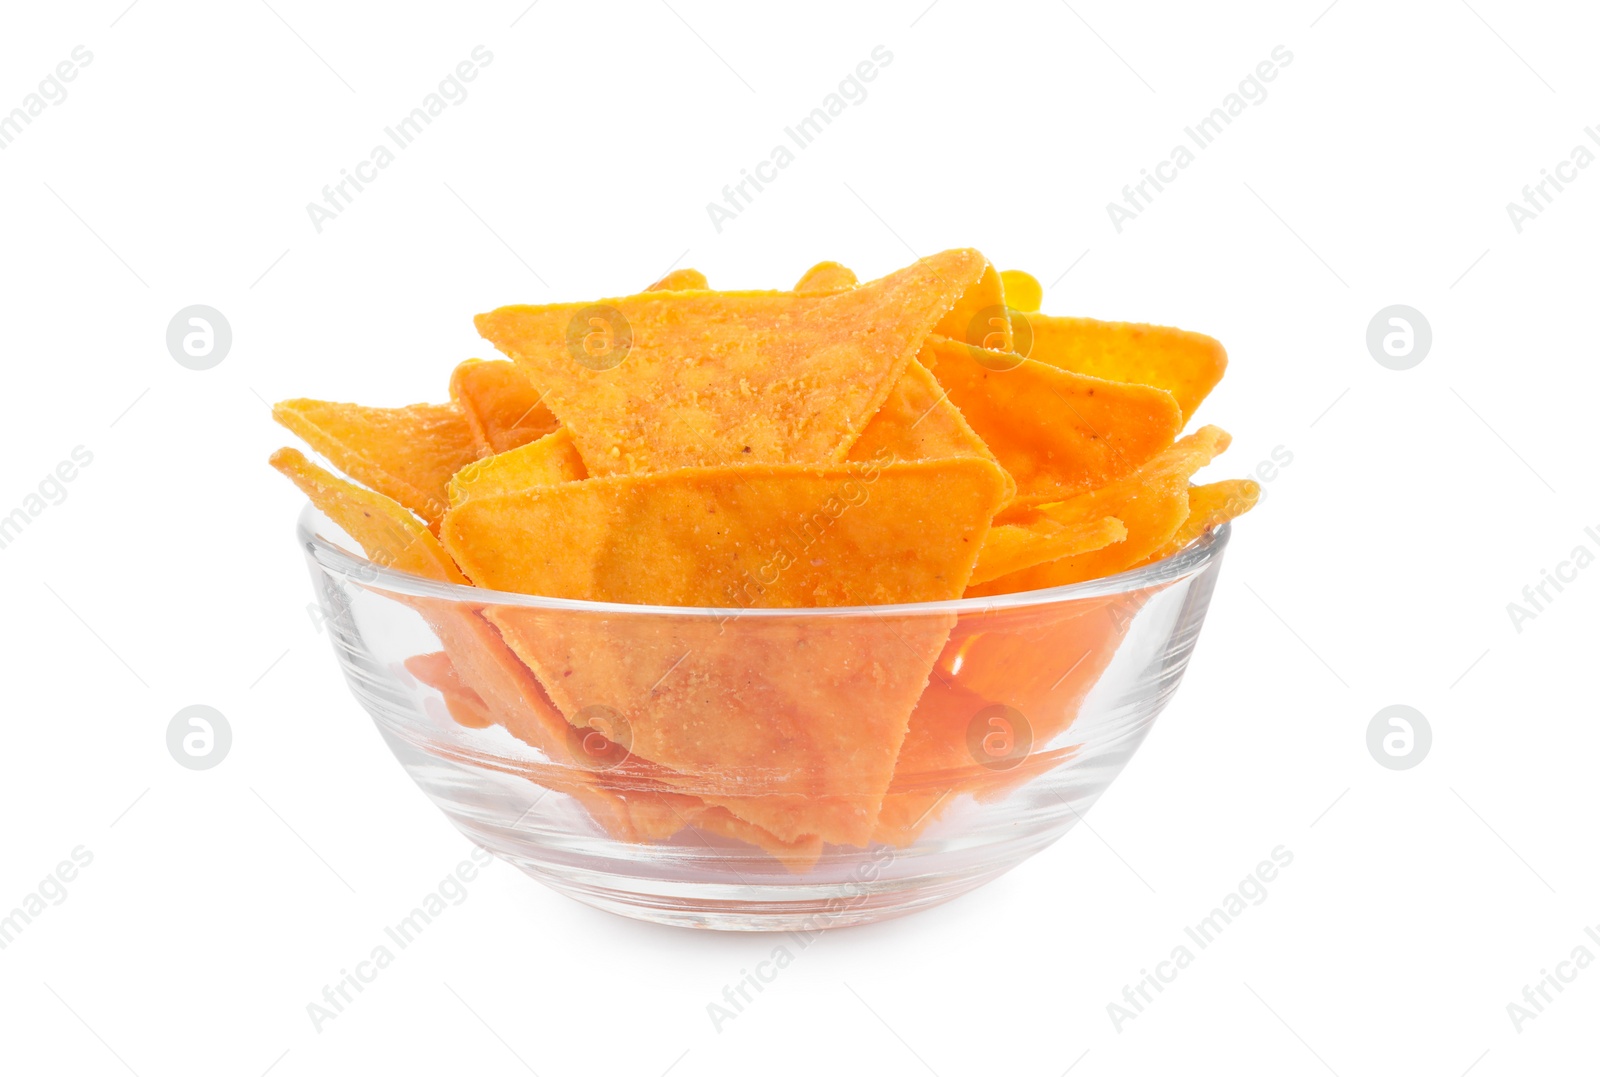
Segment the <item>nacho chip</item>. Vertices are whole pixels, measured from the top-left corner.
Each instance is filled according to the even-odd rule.
[[[1119,519],[1110,516],[1064,522],[1040,513],[1027,523],[1004,523],[991,526],[968,586],[985,583],[1004,575],[1045,562],[1098,550],[1125,539],[1128,531]]]
[[[448,488],[449,503],[453,508],[471,497],[504,495],[532,487],[545,486],[584,479],[588,475],[574,445],[569,430],[558,428],[538,440],[507,452],[475,461],[465,467],[452,478]]]
[[[823,261],[809,268],[792,289],[794,293],[804,295],[825,295],[848,290],[858,285],[858,279],[855,273],[839,263],[831,261]]]
[[[448,506],[447,486],[452,474],[479,456],[479,448],[461,411],[453,405],[418,404],[399,408],[378,408],[305,399],[282,401],[273,407],[273,419],[293,431],[345,473],[418,514],[434,529]]]
[[[615,617],[503,605],[485,611],[514,650],[537,674],[562,712],[572,716],[601,705],[625,717],[634,755],[660,765],[659,779],[793,843],[812,835],[834,843],[863,844],[869,838],[913,707],[955,619],[950,614],[888,615],[873,618],[747,617],[727,626],[720,617],[664,614]]]
[[[1188,484],[1192,475],[1228,446],[1229,435],[1215,426],[1207,426],[1184,438],[1125,477],[1072,499],[1036,507],[1019,515],[1024,524],[1035,514],[1066,525],[1116,516],[1127,528],[1127,538],[1100,549],[1036,565],[967,588],[968,597],[991,595],[1063,585],[1116,574],[1144,561],[1171,540],[1189,514]],[[1018,522],[1008,515],[1006,522]]]
[[[1076,749],[1057,740],[1072,725],[1085,698],[1104,673],[1148,592],[1138,592],[964,616],[951,635],[912,717],[874,832],[874,840],[901,847],[908,845],[965,794],[987,800],[1061,762]],[[973,729],[997,703],[1021,713],[1021,728],[1010,730],[1023,756],[1007,766],[996,766],[993,757],[974,747]]]
[[[1036,279],[1026,272],[1019,270],[1005,270],[1000,273],[1006,305],[1013,311],[1030,314],[1038,311],[1042,302],[1042,287]]]
[[[577,800],[606,832],[622,840],[637,840],[625,797],[600,785],[575,754],[569,724],[522,661],[507,647],[498,630],[475,611],[449,600],[392,596],[417,610],[438,638],[456,675],[449,683],[462,689],[446,699],[452,715],[487,716],[514,736],[540,750],[554,765],[528,769],[523,775]],[[300,487],[317,507],[356,540],[374,562],[446,583],[467,582],[433,537],[407,510],[392,500],[348,483],[309,463],[297,450],[281,449],[270,461]],[[438,670],[438,661],[423,664],[423,670]]]
[[[958,250],[936,255],[865,286],[828,296],[699,292],[648,293],[592,304],[508,307],[477,317],[478,330],[547,390],[546,402],[572,433],[592,476],[736,463],[828,464],[842,460],[888,395],[934,324],[991,268],[976,251]]]
[[[958,301],[939,322],[932,332],[949,339],[963,342],[973,347],[1000,352],[1010,352],[1013,348],[1013,330],[1000,275],[993,266],[985,263],[981,277],[962,293]]]
[[[453,373],[450,386],[451,396],[461,410],[482,455],[492,455],[509,451],[546,435],[560,424],[541,401],[542,394],[513,363],[501,360],[489,361],[470,359],[459,365]]]
[[[672,271],[645,290],[650,292],[659,291],[709,290],[709,285],[704,274],[692,268],[685,268]]]
[[[1175,554],[1203,535],[1253,508],[1259,499],[1261,486],[1252,480],[1229,479],[1209,484],[1190,486],[1188,493],[1190,514],[1168,542],[1140,564],[1147,564]]]
[[[789,841],[779,838],[763,827],[740,818],[721,806],[705,805],[691,814],[689,825],[698,830],[738,840],[757,846],[797,875],[809,871],[820,860],[824,842],[814,834]]]
[[[431,532],[408,511],[392,499],[340,479],[311,463],[297,449],[283,448],[273,453],[268,462],[297,485],[308,498],[358,543],[374,563],[429,578],[457,583],[467,582]]]
[[[495,724],[494,718],[480,695],[462,682],[447,653],[441,651],[413,656],[405,660],[404,665],[418,680],[439,692],[452,719],[466,728],[486,728]]]
[[[973,428],[1016,482],[1018,503],[1035,504],[1078,494],[1128,474],[1173,442],[1183,423],[1174,399],[1163,390],[1105,381],[1061,370],[1014,354],[1002,356],[933,336],[920,355]]]
[[[959,411],[948,399],[948,394],[920,362],[913,360],[897,385],[850,452],[848,460],[860,462],[926,460],[960,457],[980,457],[1001,466],[986,444],[973,431]],[[1015,484],[1001,468],[1006,487],[1003,500],[1008,501],[1015,495]]]
[[[692,833],[697,844],[710,851],[715,837],[728,838],[755,846],[793,873],[802,874],[815,866],[823,851],[821,838],[808,836],[789,841],[779,838],[763,827],[740,818],[725,808],[707,804],[698,797],[668,791],[629,795],[630,818],[641,840],[672,838],[686,830]],[[722,854],[728,861],[735,858]]]
[[[678,606],[799,607],[914,602],[959,596],[1005,488],[1001,470],[986,460],[970,457],[880,465],[876,462],[819,468],[781,464],[682,469],[645,475],[617,475],[466,500],[448,512],[442,530],[446,547],[476,585],[483,587],[565,598]]]
[[[786,842],[763,828],[736,817],[726,809],[709,805],[698,797],[673,791],[671,787],[641,776],[635,767],[611,780],[611,771],[598,771],[578,781],[567,775],[551,775],[545,767],[529,774],[532,780],[573,795],[591,809],[591,814],[616,837],[632,841],[657,841],[671,838],[685,829],[732,838],[756,846],[794,872],[804,872],[820,858],[822,842],[813,836]],[[418,680],[439,692],[449,714],[462,726],[481,729],[495,722],[482,698],[462,681],[447,653],[435,652],[407,658],[405,666]]]
[[[1028,316],[1034,342],[1029,357],[1062,369],[1117,382],[1147,385],[1169,390],[1177,401],[1186,422],[1225,373],[1227,362],[1226,351],[1219,342],[1202,334],[1160,326],[1038,315]]]

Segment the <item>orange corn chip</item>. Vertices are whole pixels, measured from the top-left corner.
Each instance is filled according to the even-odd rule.
[[[1113,381],[1146,385],[1168,390],[1179,403],[1185,423],[1222,377],[1227,365],[1226,351],[1218,341],[1201,334],[1173,328],[1081,318],[1051,317],[1037,314],[1028,316],[1033,338],[1030,358],[1077,373]]]
[[[580,778],[569,777],[574,761],[568,722],[554,707],[529,669],[506,646],[497,629],[478,614],[447,600],[401,599],[416,608],[436,634],[457,673],[461,686],[479,699],[490,716],[515,736],[538,748],[561,766],[539,780],[582,801],[599,823],[615,836],[630,838],[632,832],[623,800]],[[453,583],[467,582],[431,533],[397,502],[337,478],[309,462],[295,449],[282,449],[272,455],[271,463],[298,485],[311,501],[362,546],[371,561],[427,578]]]
[[[849,461],[924,460],[958,457],[979,457],[1000,465],[989,448],[974,432],[926,367],[913,360],[883,406],[873,418],[849,454]],[[1015,483],[1002,470],[1006,487],[1003,499],[1009,501],[1015,493]]]
[[[1011,319],[1005,303],[1004,288],[999,274],[992,265],[985,263],[981,277],[966,290],[955,305],[939,322],[933,331],[940,336],[965,343],[973,347],[1002,352],[1012,352],[1014,339]]]
[[[810,836],[790,843],[695,796],[679,793],[642,775],[636,766],[616,770],[596,770],[586,782],[542,769],[533,779],[573,795],[590,806],[595,818],[623,840],[647,841],[668,839],[685,828],[730,837],[759,847],[794,871],[808,870],[820,858],[821,840]],[[460,724],[478,729],[495,723],[484,700],[462,681],[447,653],[437,652],[407,658],[405,665],[419,680],[440,692],[449,713]],[[583,788],[591,783],[600,791],[596,792]]]
[[[701,292],[648,293],[597,303],[505,308],[477,317],[478,330],[547,390],[546,402],[570,429],[590,473],[596,476],[732,463],[834,463],[843,459],[903,373],[933,325],[991,268],[976,251],[956,250],[926,258],[897,273],[855,289],[827,296]]]
[[[855,273],[839,263],[831,261],[823,261],[809,268],[792,289],[794,293],[805,295],[824,295],[848,290],[858,285],[858,279]]]
[[[504,453],[474,461],[455,475],[448,486],[449,503],[453,507],[472,497],[493,496],[516,492],[531,487],[552,485],[587,478],[587,473],[574,445],[569,430],[558,428],[540,439]]]
[[[691,268],[685,268],[672,271],[649,287],[645,291],[665,291],[708,290],[709,286],[705,275],[699,271]]]
[[[1013,311],[1030,314],[1039,310],[1042,302],[1042,288],[1039,282],[1029,274],[1020,270],[1005,270],[1000,273],[1002,282],[1006,306]]]
[[[863,844],[869,837],[914,705],[954,620],[953,614],[842,619],[772,615],[742,618],[733,632],[719,618],[674,616],[576,617],[565,611],[503,606],[485,610],[512,647],[535,672],[561,710],[571,717],[599,705],[625,717],[634,755],[660,765],[659,779],[721,807],[791,843],[812,835],[836,843]],[[873,706],[860,706],[865,692]]]
[[[273,407],[273,418],[302,438],[345,473],[418,514],[434,529],[448,505],[447,486],[455,472],[478,457],[479,450],[462,412],[453,405],[420,404],[399,408],[377,408],[305,399],[282,401]]]
[[[311,463],[297,449],[283,448],[273,453],[268,462],[297,485],[309,499],[360,544],[372,562],[424,577],[456,583],[468,582],[432,534],[408,511],[392,499],[340,479]]]
[[[418,680],[440,692],[449,713],[458,724],[470,728],[486,728],[496,723],[481,696],[462,682],[447,653],[441,651],[413,656],[405,660],[404,665]]]
[[[1122,479],[1065,501],[1039,506],[1033,512],[1065,525],[1097,520],[1112,514],[1127,528],[1127,538],[1101,549],[1040,564],[967,588],[967,596],[982,596],[1057,586],[1112,575],[1142,562],[1170,541],[1189,514],[1188,479],[1228,445],[1229,435],[1215,426],[1207,426],[1184,438]]]
[[[786,842],[764,828],[740,818],[725,808],[707,804],[698,797],[668,792],[629,797],[630,817],[641,837],[670,838],[685,829],[692,830],[708,848],[710,835],[735,839],[758,847],[795,873],[803,873],[816,865],[824,845],[819,837],[809,836]]]
[[[1004,575],[1045,562],[1098,550],[1127,538],[1127,530],[1120,520],[1109,516],[1065,523],[1039,513],[1037,518],[1026,523],[1007,523],[991,526],[968,586],[985,583]]]
[[[949,639],[912,716],[874,832],[874,840],[897,846],[909,845],[963,793],[988,798],[1060,762],[1071,746],[1051,748],[1051,743],[1072,724],[1083,701],[1109,665],[1146,593],[1102,597],[964,617]],[[1003,729],[1023,754],[1016,761],[996,761],[983,737],[994,730],[993,707],[999,703],[1021,714],[1018,728]]]
[[[970,424],[1016,481],[1018,502],[1029,504],[1058,499],[1092,489],[1127,474],[1171,444],[1182,428],[1182,417],[1172,396],[1163,390],[1087,377],[1017,356],[993,354],[935,336],[920,354]]]
[[[450,389],[452,398],[460,408],[482,455],[503,453],[544,436],[559,425],[553,414],[542,404],[540,392],[514,364],[503,360],[489,361],[471,359],[460,364],[452,374]]]
[[[856,605],[935,600],[959,596],[1005,488],[1001,470],[987,460],[971,457],[880,465],[876,462],[819,468],[781,464],[682,469],[645,475],[613,476],[469,499],[448,512],[442,530],[445,544],[473,582],[482,587],[556,597],[664,605],[754,607]]]
[[[778,837],[765,828],[742,819],[724,807],[705,804],[690,816],[690,825],[698,830],[736,839],[759,847],[794,873],[804,873],[816,865],[823,851],[823,840],[813,834],[788,841]]]
[[[1209,484],[1191,486],[1188,492],[1189,514],[1172,538],[1141,564],[1150,563],[1175,554],[1197,539],[1224,523],[1252,509],[1260,498],[1260,485],[1252,480],[1229,479]]]

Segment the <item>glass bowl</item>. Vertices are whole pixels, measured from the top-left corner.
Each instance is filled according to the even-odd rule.
[[[1169,558],[1116,576],[1064,587],[983,598],[892,606],[806,609],[701,609],[551,599],[434,582],[373,564],[329,519],[308,506],[297,528],[317,597],[312,612],[327,630],[351,688],[408,774],[469,839],[560,892],[600,909],[662,924],[730,930],[810,931],[877,921],[941,903],[991,880],[1066,834],[1121,770],[1179,684],[1207,609],[1230,531],[1225,525]]]

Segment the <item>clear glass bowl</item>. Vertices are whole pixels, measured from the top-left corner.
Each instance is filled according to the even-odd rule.
[[[946,901],[1005,872],[1065,834],[1119,773],[1179,684],[1207,610],[1228,536],[1226,525],[1162,561],[1110,578],[1019,594],[913,605],[793,610],[722,610],[595,603],[496,592],[430,581],[375,565],[333,523],[308,506],[297,530],[311,569],[317,608],[349,683],[412,778],[468,838],[562,893],[601,909],[658,923],[730,930],[814,930],[881,920]]]

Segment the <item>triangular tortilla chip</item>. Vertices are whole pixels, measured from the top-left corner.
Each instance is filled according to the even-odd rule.
[[[831,261],[824,261],[813,266],[804,273],[792,290],[797,294],[808,295],[824,295],[848,290],[858,285],[858,278],[854,272],[839,263]]]
[[[1001,466],[987,445],[972,429],[927,368],[913,359],[903,376],[850,452],[848,461],[930,460],[957,457],[980,457]],[[1015,484],[1006,473],[1004,501],[1008,501],[1015,495]]]
[[[1034,341],[1028,357],[1069,371],[1113,381],[1146,385],[1168,390],[1179,403],[1185,423],[1225,373],[1227,362],[1226,351],[1213,337],[1169,327],[1030,314],[1028,318]]]
[[[698,797],[668,791],[644,794],[634,793],[628,797],[631,820],[640,840],[662,840],[678,836],[684,842],[683,830],[691,831],[693,844],[703,847],[696,855],[715,856],[726,867],[738,874],[741,868],[734,867],[743,857],[716,845],[712,838],[727,838],[755,846],[793,873],[802,874],[815,866],[823,851],[823,840],[813,835],[786,842],[761,826],[740,818],[725,808],[708,804]]]
[[[908,846],[963,793],[989,799],[1059,763],[1075,748],[1052,744],[1076,720],[1082,702],[1109,665],[1136,612],[1142,607],[1148,591],[1052,604],[965,614],[952,632],[912,717],[874,833],[874,840],[897,846]],[[996,703],[1019,711],[1024,728],[1012,731],[1015,738],[1027,738],[1026,756],[1002,767],[984,753],[973,728]]]
[[[939,322],[933,331],[940,336],[966,343],[973,347],[1001,352],[1011,352],[1014,339],[1009,312],[1006,307],[1002,279],[993,266],[986,263],[980,278],[962,294],[959,300]]]
[[[628,838],[632,833],[625,802],[615,794],[595,788],[573,752],[569,723],[550,701],[529,669],[507,648],[497,629],[471,608],[445,600],[392,596],[418,610],[443,645],[463,689],[471,692],[491,717],[511,734],[542,751],[556,765],[539,768],[537,781],[578,798],[613,836]],[[310,463],[297,450],[280,449],[270,462],[299,486],[311,502],[355,540],[373,562],[445,583],[467,582],[431,533],[397,502],[339,479]]]
[[[948,615],[833,618],[773,615],[740,618],[727,625],[717,617],[668,615],[612,617],[601,613],[502,606],[485,610],[513,648],[536,672],[561,710],[570,716],[599,705],[625,716],[634,755],[661,765],[659,778],[792,842],[813,835],[834,843],[864,844],[869,836],[912,710],[954,619]]]
[[[667,840],[686,828],[736,839],[758,847],[793,871],[809,870],[821,855],[821,840],[811,836],[788,842],[697,797],[673,791],[670,786],[654,781],[634,767],[597,771],[582,781],[557,781],[558,790],[572,794],[591,808],[591,814],[616,837],[634,842]],[[435,652],[406,659],[405,666],[416,678],[439,692],[451,717],[464,726],[479,728],[494,724],[494,719],[483,699],[463,682],[447,652]],[[550,785],[548,767],[530,775],[531,779]],[[600,792],[585,788],[591,784]]]
[[[418,404],[399,408],[378,408],[305,399],[282,401],[273,407],[273,419],[293,431],[345,473],[414,512],[435,528],[448,506],[447,484],[456,471],[479,457],[480,450],[462,413],[455,405]]]
[[[970,424],[1016,481],[1018,503],[1032,504],[1059,499],[1092,489],[1129,473],[1169,445],[1181,430],[1182,417],[1172,396],[1161,389],[1116,383],[1076,374],[1014,355],[1002,356],[934,336],[920,355]]]
[[[989,268],[981,253],[959,249],[926,258],[899,272],[849,291],[825,296],[683,292],[648,293],[590,304],[503,308],[476,318],[477,329],[542,385],[551,409],[570,429],[592,476],[736,463],[833,463],[842,460],[894,386],[932,327]]]
[[[473,462],[465,467],[453,477],[448,488],[449,503],[453,507],[472,497],[501,495],[536,486],[546,486],[587,478],[587,473],[574,445],[569,430],[558,428],[538,440],[509,451]]]
[[[1259,499],[1261,487],[1253,480],[1230,479],[1208,484],[1191,486],[1188,491],[1189,513],[1183,523],[1169,541],[1140,564],[1147,564],[1175,554],[1203,535],[1253,508]]]
[[[268,462],[297,485],[312,503],[350,535],[374,563],[423,577],[454,583],[468,582],[431,532],[394,499],[347,482],[314,465],[298,449],[282,448],[273,453]]]
[[[462,682],[447,652],[440,651],[413,656],[405,660],[404,665],[418,680],[439,692],[451,717],[459,724],[469,728],[486,728],[496,723],[481,695]]]
[[[693,268],[683,268],[672,271],[647,288],[646,291],[666,291],[709,290],[707,279],[703,273]]]
[[[442,528],[445,546],[479,587],[564,598],[677,606],[802,607],[931,601],[959,596],[1004,491],[1003,473],[986,459],[968,457],[888,464],[847,464],[824,468],[784,465],[689,468],[644,475],[616,475],[469,499],[449,511]]]
[[[969,584],[973,586],[1037,564],[1100,549],[1127,538],[1127,530],[1120,520],[1110,516],[1065,522],[1041,514],[1025,523],[1004,523],[991,526]]]
[[[1040,564],[968,587],[967,597],[992,595],[1064,585],[1116,574],[1142,562],[1170,541],[1189,514],[1189,477],[1227,447],[1229,435],[1215,426],[1207,426],[1184,438],[1125,477],[1077,497],[1027,510],[1005,522],[1031,523],[1041,516],[1066,526],[1115,515],[1127,528],[1127,538],[1101,549]]]
[[[513,363],[501,360],[489,361],[470,359],[458,365],[452,375],[450,387],[452,398],[461,409],[482,456],[503,453],[543,437],[560,425],[541,401],[542,394]]]
[[[802,874],[814,867],[820,858],[823,850],[823,840],[813,834],[788,841],[777,837],[765,828],[741,818],[722,806],[706,805],[691,813],[689,825],[697,830],[742,841],[757,846],[794,873]]]

